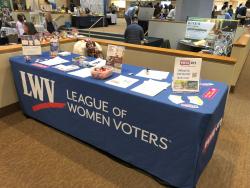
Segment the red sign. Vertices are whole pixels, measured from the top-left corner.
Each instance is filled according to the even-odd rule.
[[[180,63],[182,65],[190,65],[190,60],[181,60]]]
[[[210,88],[207,92],[203,94],[203,98],[210,99],[214,98],[214,97],[218,92],[219,90],[215,88]]]
[[[220,127],[221,127],[222,121],[222,119],[221,119],[212,130],[208,136],[204,144],[203,149],[203,153],[205,153],[211,142],[215,136],[217,132],[218,132]]]
[[[33,63],[32,65],[40,68],[48,68],[48,66],[37,63]]]

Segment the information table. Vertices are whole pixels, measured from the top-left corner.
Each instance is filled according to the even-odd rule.
[[[139,79],[139,81],[125,89],[106,84],[104,80],[96,80],[91,77],[83,78],[71,75],[57,69],[50,67],[38,67],[37,63],[33,64],[35,58],[31,59],[31,63],[26,63],[23,56],[10,58],[16,88],[19,98],[20,104],[24,113],[28,116],[75,137],[120,159],[176,187],[188,188],[195,187],[199,177],[212,156],[221,124],[227,96],[228,89],[226,84],[209,81],[201,81],[201,91],[197,94],[205,103],[201,106],[197,107],[188,103],[187,97],[195,94],[175,94],[181,96],[186,103],[183,105],[173,103],[167,98],[173,92],[170,87],[160,93],[154,97],[149,97],[130,90],[141,84],[148,79],[135,76],[142,68],[129,65],[123,65],[122,74],[126,76]],[[48,53],[44,53],[40,59],[49,58]],[[71,60],[75,55],[64,57],[64,59]],[[166,81],[171,82],[172,75],[169,75]],[[119,76],[115,73],[109,80]]]

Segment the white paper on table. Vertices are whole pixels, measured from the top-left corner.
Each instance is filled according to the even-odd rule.
[[[162,80],[167,78],[169,74],[169,72],[159,71],[153,70],[149,70],[143,69],[143,70],[136,74],[136,76],[147,78],[159,80]]]
[[[71,71],[74,70],[79,69],[79,66],[75,65],[70,65],[66,66],[61,64],[59,65],[52,67],[58,69],[59,69],[59,70],[67,72],[67,71]]]
[[[57,53],[59,54],[57,55],[63,56],[67,56],[71,55],[71,52],[64,51],[64,52]]]
[[[182,100],[182,97],[177,95],[169,95],[168,99],[172,102],[176,104],[180,104],[185,102],[186,101]]]
[[[59,57],[54,57],[56,58],[50,59],[46,61],[38,62],[41,64],[49,66],[52,66],[65,63],[69,62],[69,61]]]
[[[167,89],[171,84],[167,82],[153,80],[149,79],[151,80],[145,81],[146,82],[152,86],[153,87],[161,87],[165,89]]]
[[[190,103],[195,104],[201,106],[202,106],[204,102],[203,101],[199,96],[188,96],[187,98],[189,99]]]
[[[83,68],[85,69],[81,69],[73,72],[68,73],[68,74],[79,77],[84,78],[91,76],[91,68]]]
[[[107,81],[104,83],[111,85],[123,88],[126,88],[132,85],[138,81],[138,79],[136,79],[128,77],[121,75],[113,79]]]
[[[149,81],[144,81],[143,84],[140,85],[132,89],[132,91],[146,95],[151,96],[155,96],[164,90],[171,85],[172,84],[170,84],[166,82],[162,82],[151,80],[147,80]]]
[[[92,61],[88,62],[90,66],[99,67],[105,66],[106,64],[106,60],[99,58],[96,59]]]

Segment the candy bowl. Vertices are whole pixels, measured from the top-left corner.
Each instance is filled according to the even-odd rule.
[[[91,74],[93,78],[98,79],[105,79],[111,76],[113,72],[113,68],[106,66],[102,66],[104,67],[96,67],[92,69]]]

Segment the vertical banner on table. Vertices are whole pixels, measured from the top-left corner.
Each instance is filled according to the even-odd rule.
[[[176,58],[175,61],[174,74],[173,79],[172,88],[174,92],[199,92],[200,73],[201,69],[202,59],[200,58]]]
[[[107,56],[106,61],[107,59],[107,65],[110,66],[114,68],[114,72],[121,73],[122,66],[124,53],[125,51],[125,47],[122,46],[108,45]]]
[[[28,56],[37,55],[41,55],[42,51],[40,39],[41,38],[37,35],[25,35],[23,36],[22,37],[22,47],[23,55]]]

